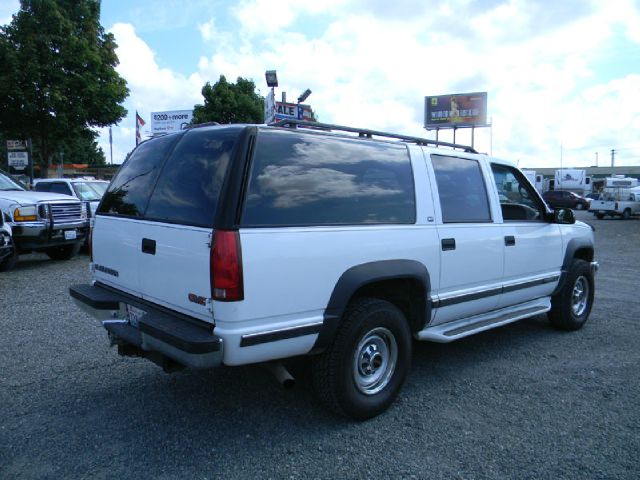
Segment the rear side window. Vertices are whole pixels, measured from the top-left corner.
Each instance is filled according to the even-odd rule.
[[[434,168],[444,223],[491,222],[491,217],[486,188],[479,163],[477,160],[449,156],[431,155],[432,163]]]
[[[49,192],[50,190],[50,184],[47,182],[39,182],[35,185],[34,189],[37,191],[44,192]]]
[[[201,130],[195,129],[187,132],[177,145],[164,167],[145,213],[147,219],[205,227],[212,227],[220,191],[240,128],[227,128],[212,130]]]
[[[407,146],[294,132],[262,131],[259,135],[253,160],[242,222],[244,226],[292,226],[358,224],[406,224],[415,222],[415,199],[412,172]]]
[[[168,135],[145,142],[138,146],[131,156],[120,169],[110,185],[97,212],[102,213],[136,217],[142,216],[147,204],[165,158],[172,146],[180,135]]]

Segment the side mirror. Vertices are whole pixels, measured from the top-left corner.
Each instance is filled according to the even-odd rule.
[[[575,216],[573,211],[569,208],[555,208],[553,215],[553,223],[562,224],[575,224]]]

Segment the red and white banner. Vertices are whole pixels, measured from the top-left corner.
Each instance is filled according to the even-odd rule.
[[[138,145],[141,141],[141,127],[145,125],[145,123],[146,123],[138,113],[136,110],[136,145]]]

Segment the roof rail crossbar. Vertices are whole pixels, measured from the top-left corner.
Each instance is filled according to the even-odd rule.
[[[281,127],[296,127],[296,126],[317,128],[323,130],[340,131],[353,133],[357,133],[360,138],[371,138],[374,136],[391,138],[400,140],[425,146],[442,146],[457,149],[461,149],[468,153],[478,153],[473,147],[454,143],[439,141],[423,138],[372,130],[345,126],[293,119],[286,119],[270,124],[270,126]]]

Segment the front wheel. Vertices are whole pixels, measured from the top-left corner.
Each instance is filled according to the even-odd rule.
[[[622,214],[622,218],[626,220],[631,218],[631,210],[628,208],[624,210]]]
[[[14,268],[18,261],[18,252],[16,247],[14,243],[11,254],[6,257],[0,261],[0,272],[3,272],[11,270]],[[0,214],[1,216],[1,211]]]
[[[369,298],[355,300],[347,309],[333,343],[325,352],[313,358],[313,384],[320,398],[332,411],[359,420],[369,419],[385,411],[393,401],[403,385],[410,367],[412,342],[410,329],[404,314],[395,306],[387,301]]]
[[[577,203],[575,207],[576,210],[583,210],[584,208],[583,204],[581,203]]]
[[[568,271],[563,287],[552,299],[551,303],[552,307],[548,315],[549,320],[554,327],[561,330],[571,331],[580,329],[584,325],[588,318],[592,308],[594,296],[594,278],[589,263],[580,259],[574,259]]]
[[[600,220],[604,218],[605,216],[605,214],[601,213],[597,213],[594,215],[598,218],[596,219],[600,219]]]

